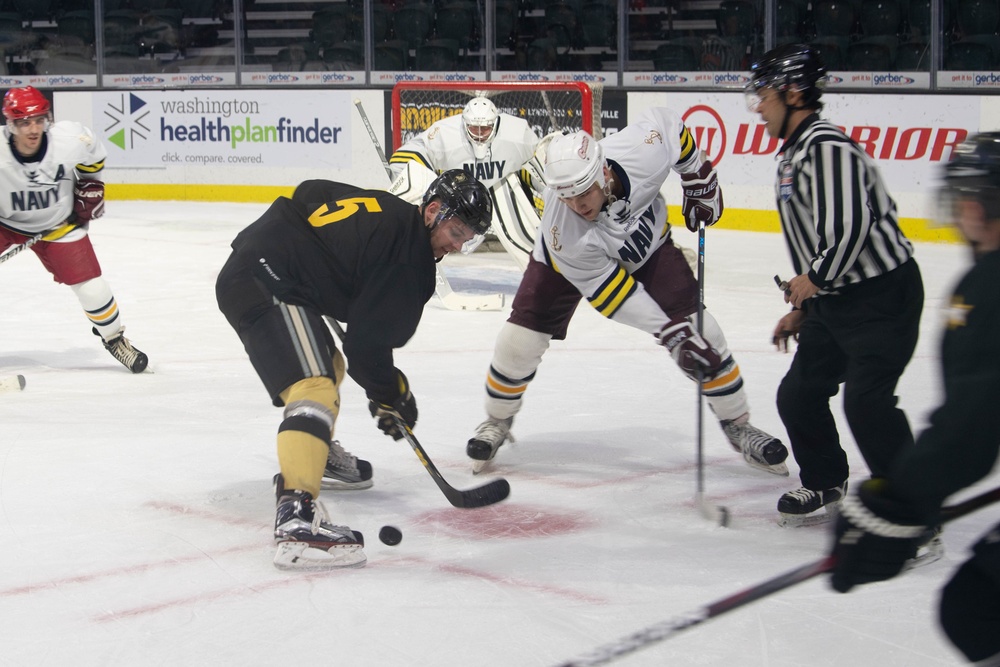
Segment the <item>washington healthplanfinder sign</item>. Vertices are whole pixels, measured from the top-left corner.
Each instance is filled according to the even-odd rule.
[[[279,93],[255,91],[150,91],[141,90],[93,93],[93,130],[105,144],[115,166],[136,167],[194,166],[219,167],[249,166],[260,167],[322,167],[336,169],[351,169],[351,146],[350,125],[352,102],[349,93],[334,91],[283,91]]]

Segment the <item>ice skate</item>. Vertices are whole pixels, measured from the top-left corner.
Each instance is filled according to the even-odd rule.
[[[787,466],[784,462],[788,455],[787,448],[776,438],[758,429],[750,424],[748,413],[732,420],[722,420],[720,424],[731,445],[736,451],[741,452],[746,462],[752,467],[777,475],[788,476],[789,472]]]
[[[129,340],[124,337],[124,327],[122,327],[114,337],[109,340],[102,340],[105,347],[113,357],[133,373],[141,373],[147,368],[148,362],[147,355],[135,348]],[[95,335],[101,335],[96,328],[91,329]]]
[[[786,493],[781,496],[777,504],[779,515],[778,524],[782,526],[795,527],[814,525],[824,523],[834,518],[840,507],[841,503],[847,492],[848,484],[846,480],[842,485],[821,491],[810,490],[804,487]],[[826,512],[818,512],[824,508]]]
[[[502,419],[489,418],[478,426],[475,435],[468,441],[466,450],[467,454],[473,461],[473,473],[477,474],[483,471],[494,457],[497,451],[508,439],[512,442],[516,441],[509,430],[512,425],[513,417]]]
[[[366,556],[363,550],[364,542],[362,534],[345,526],[337,526],[332,524],[321,502],[315,501],[310,493],[298,490],[284,489],[280,473],[275,477],[276,491],[278,495],[274,534],[277,548],[273,563],[278,569],[302,571],[360,567],[366,564]]]
[[[331,443],[328,458],[321,482],[321,489],[326,490],[358,490],[370,488],[373,484],[371,464],[367,461],[356,457],[342,448],[339,442],[335,440]]]
[[[945,547],[941,536],[943,529],[940,525],[928,530],[927,535],[927,539],[918,546],[916,555],[904,563],[904,571],[928,565],[937,561],[943,557],[945,551]]]

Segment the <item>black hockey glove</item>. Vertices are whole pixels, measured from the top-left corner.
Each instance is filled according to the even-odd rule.
[[[831,587],[840,592],[847,592],[854,586],[893,578],[903,570],[905,563],[916,555],[918,546],[929,538],[932,532],[905,503],[892,497],[885,479],[873,479],[863,483],[856,494],[850,494],[843,502],[835,527],[835,541],[832,552],[836,559],[831,578]]]
[[[104,204],[105,186],[102,180],[85,179],[77,182],[74,187],[74,211],[77,217],[77,222],[82,225],[103,215],[104,211]]]
[[[415,426],[418,415],[416,401],[410,390],[407,379],[402,372],[398,371],[399,396],[390,403],[371,399],[369,403],[369,409],[372,416],[376,418],[378,428],[395,440],[403,439],[403,435],[395,419],[396,417],[411,429]]]
[[[703,368],[706,375],[711,376],[716,374],[722,367],[722,361],[717,351],[701,336],[694,329],[688,320],[682,318],[669,321],[661,330],[657,336],[658,342],[669,351],[674,360],[683,371],[690,376],[694,376],[699,366]]]
[[[700,222],[704,222],[705,226],[714,225],[720,218],[724,209],[722,193],[718,183],[717,174],[710,160],[705,160],[700,169],[696,172],[680,174],[683,194],[682,207],[682,212],[687,228],[694,233],[698,231]]]

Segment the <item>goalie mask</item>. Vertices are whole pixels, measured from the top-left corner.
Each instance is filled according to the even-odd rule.
[[[5,95],[3,101],[3,112],[9,131],[13,134],[17,134],[22,123],[32,118],[43,117],[43,131],[47,131],[52,120],[51,111],[51,105],[46,97],[35,88],[31,86],[20,88],[12,88]]]
[[[430,184],[424,195],[422,203],[422,210],[435,198],[439,199],[442,205],[431,227],[432,230],[445,219],[456,217],[472,230],[474,236],[462,249],[463,254],[470,252],[480,244],[484,236],[490,229],[492,220],[493,206],[489,193],[484,185],[461,169],[453,169],[444,172]]]
[[[581,130],[571,134],[558,136],[551,140],[546,150],[544,173],[546,183],[559,198],[570,198],[578,196],[589,190],[594,183],[598,183],[602,189],[607,185],[604,172],[605,160],[603,148],[597,140],[585,131]]]
[[[465,107],[462,114],[463,125],[466,135],[472,146],[476,160],[483,160],[487,158],[490,146],[495,137],[499,122],[499,113],[495,105],[488,99],[484,97],[475,97]]]

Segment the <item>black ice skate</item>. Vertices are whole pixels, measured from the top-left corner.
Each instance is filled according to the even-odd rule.
[[[358,490],[370,488],[373,484],[371,464],[365,460],[359,459],[343,449],[339,442],[335,440],[331,444],[328,458],[321,482],[321,488],[325,490]]]
[[[364,542],[362,534],[345,526],[337,526],[332,524],[322,504],[314,500],[311,494],[305,491],[284,489],[281,474],[275,476],[276,491],[278,495],[274,533],[277,549],[273,563],[280,570],[318,570],[363,567],[367,559],[363,550]]]
[[[122,327],[116,335],[109,340],[102,340],[104,346],[112,356],[133,373],[141,373],[147,368],[148,362],[147,355],[135,348],[129,340],[124,337],[124,327]],[[96,328],[91,329],[95,335],[101,335]]]
[[[778,524],[782,526],[797,527],[820,524],[831,520],[839,510],[841,503],[847,492],[848,484],[846,480],[842,485],[828,489],[819,491],[811,490],[804,487],[786,493],[780,497],[777,506],[779,514]],[[825,507],[824,513],[818,511]]]
[[[752,467],[777,475],[788,476],[789,472],[787,466],[784,462],[788,455],[787,449],[780,440],[753,426],[749,422],[749,416],[745,414],[735,419],[719,421],[721,426],[732,447],[737,451],[741,452],[746,462]]]
[[[483,471],[494,457],[497,451],[508,439],[512,442],[516,441],[509,430],[512,425],[513,417],[502,419],[489,418],[478,426],[475,435],[468,441],[466,450],[467,454],[473,461],[473,473],[477,474]]]

